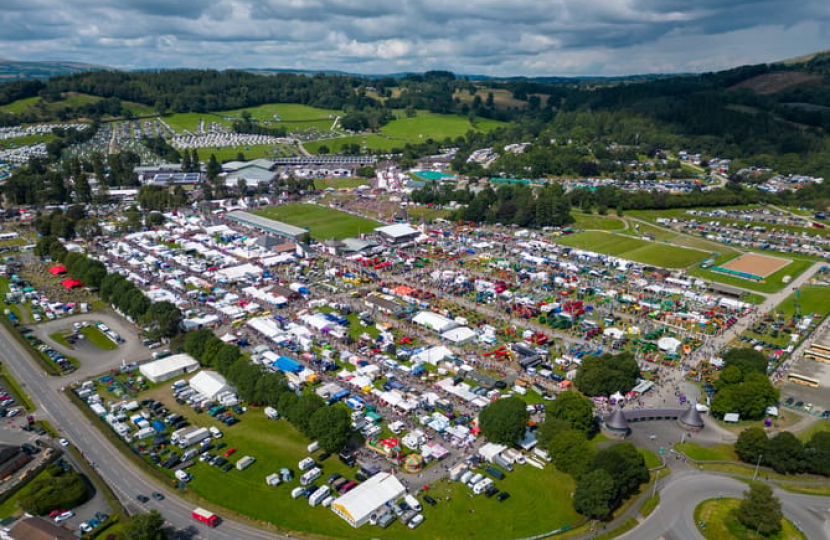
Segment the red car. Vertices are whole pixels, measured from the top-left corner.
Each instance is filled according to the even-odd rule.
[[[224,452],[224,456],[226,457],[230,457],[232,455],[236,452],[236,449],[234,448],[229,448],[228,450]]]
[[[54,510],[50,512],[48,516],[51,518],[54,518],[58,516],[65,512],[66,511],[60,510]]]

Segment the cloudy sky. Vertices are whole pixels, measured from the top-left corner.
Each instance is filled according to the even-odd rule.
[[[465,74],[506,75],[613,75],[662,72],[698,72],[782,59],[828,48],[830,41],[830,0],[170,0],[1,0],[0,5],[0,57],[17,60],[56,60],[85,62],[121,68],[187,67],[236,68],[243,67],[336,70],[367,74],[446,69]]]

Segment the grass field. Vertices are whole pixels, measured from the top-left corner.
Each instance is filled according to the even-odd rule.
[[[47,135],[31,135],[22,137],[0,140],[0,149],[8,149],[33,145],[40,143],[45,143],[55,139],[54,135],[49,134]]]
[[[168,124],[172,129],[179,133],[186,131],[190,131],[195,133],[198,128],[200,120],[204,120],[205,124],[215,123],[219,123],[227,127],[233,123],[229,120],[226,120],[217,113],[176,113],[162,117],[162,120]]]
[[[740,499],[711,499],[701,503],[695,510],[695,521],[698,525],[699,532],[708,540],[754,540],[758,539],[775,540],[806,540],[805,536],[796,528],[792,522],[785,518],[782,520],[783,528],[779,534],[772,536],[762,536],[743,526],[733,514],[740,504]],[[700,527],[700,523],[705,523],[705,527]]]
[[[733,445],[729,444],[722,444],[711,446],[704,446],[694,443],[675,444],[675,449],[693,460],[702,461],[738,461],[738,458],[734,451]]]
[[[341,238],[356,236],[360,234],[372,232],[376,227],[381,227],[381,223],[373,221],[337,210],[320,206],[308,204],[288,204],[254,211],[255,214],[301,227],[308,228],[311,236],[318,240],[322,240],[334,237]]]
[[[390,151],[402,149],[407,142],[374,134],[367,135],[356,135],[311,141],[303,143],[304,148],[311,153],[318,153],[321,146],[327,147],[330,154],[346,153],[343,149],[354,144],[360,145],[362,151]]]
[[[830,311],[830,287],[814,286],[806,286],[801,287],[798,301],[800,306],[801,313],[805,315],[817,313],[825,317]],[[774,309],[788,318],[795,314],[796,310],[795,305],[795,295],[791,295]]]
[[[568,236],[555,238],[555,242],[564,245],[620,257],[647,264],[669,268],[677,268],[686,267],[701,261],[707,257],[707,253],[695,250],[652,242],[632,237],[596,231],[590,231]]]
[[[32,97],[18,100],[2,106],[0,106],[0,112],[7,113],[12,113],[19,114],[25,111],[25,110],[41,101],[41,97]]]
[[[64,332],[56,332],[49,335],[49,338],[60,345],[68,349],[73,349],[74,347],[67,342]]]
[[[329,178],[315,179],[314,182],[316,189],[325,189],[330,187],[335,189],[348,188],[355,188],[364,185],[371,185],[371,179],[369,179],[358,177],[351,177],[349,178]]]
[[[604,216],[592,214],[587,214],[576,212],[572,212],[572,216],[576,219],[574,226],[580,228],[588,230],[596,230],[617,231],[625,229],[625,222],[619,218],[611,216]]]
[[[101,330],[94,326],[88,326],[81,329],[80,333],[84,335],[88,342],[102,350],[114,350],[118,348],[118,346],[104,334]]]
[[[394,120],[381,128],[381,133],[385,136],[407,142],[418,142],[430,138],[441,141],[447,137],[454,138],[465,135],[469,131],[486,132],[507,125],[506,123],[482,118],[476,120],[475,124],[471,124],[467,117],[458,115],[444,115],[429,113],[422,113],[412,118],[402,118]]]
[[[252,118],[258,120],[262,125],[270,127],[284,127],[289,133],[314,129],[320,132],[331,131],[335,118],[343,114],[342,111],[323,109],[300,104],[284,103],[272,103],[250,108],[216,112],[220,116],[231,121],[237,118],[241,118],[243,112],[248,111]]]

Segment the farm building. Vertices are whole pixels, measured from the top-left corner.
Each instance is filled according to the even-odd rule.
[[[399,244],[409,242],[414,240],[421,234],[418,230],[406,224],[396,224],[376,228],[375,231],[382,237],[385,242],[392,244]]]
[[[154,383],[162,382],[178,376],[186,374],[198,370],[200,366],[199,362],[189,355],[185,354],[179,354],[140,365],[139,370],[142,376]]]
[[[226,215],[227,219],[273,234],[295,240],[299,237],[308,232],[305,229],[281,222],[252,214],[244,211],[233,211]]]
[[[389,504],[404,496],[406,492],[405,488],[397,478],[390,473],[380,472],[344,495],[335,500],[331,506],[332,510],[352,526],[357,528],[369,521],[371,516]]]
[[[190,381],[190,387],[196,392],[209,400],[214,400],[220,394],[228,392],[235,392],[235,389],[229,385],[224,377],[217,372],[211,371],[203,371],[194,376]]]

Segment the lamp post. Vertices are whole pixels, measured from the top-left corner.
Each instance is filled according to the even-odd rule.
[[[759,470],[761,459],[762,461],[763,454],[759,454],[758,460],[757,461],[755,470],[753,478],[753,481],[755,481],[757,477]]]

